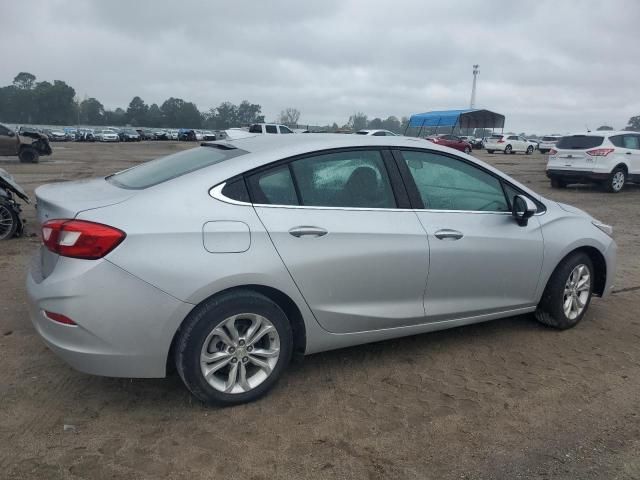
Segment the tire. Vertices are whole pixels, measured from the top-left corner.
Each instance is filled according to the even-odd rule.
[[[494,150],[487,150],[487,153],[492,154],[494,153]]]
[[[539,149],[539,151],[541,154],[545,154],[549,151],[545,149]]]
[[[467,146],[467,147],[464,148],[464,153],[469,154],[470,154],[471,150],[471,148]]]
[[[175,350],[175,364],[180,377],[193,395],[207,404],[230,405],[255,401],[273,387],[289,363],[291,357],[293,340],[291,326],[283,310],[274,302],[261,294],[248,290],[227,293],[207,300],[195,308],[182,326]],[[258,334],[265,325],[274,329],[253,341],[258,348],[251,346],[251,330],[256,324]],[[203,370],[213,365],[220,367],[206,378]],[[218,360],[202,361],[201,355],[216,355]],[[278,352],[278,357],[263,355],[265,351]],[[240,380],[243,371],[247,382],[243,386]],[[256,364],[257,360],[268,367],[263,369]],[[238,337],[234,342],[231,324]],[[228,384],[234,392],[224,391]],[[263,353],[259,355],[254,354],[258,349]],[[234,378],[233,367],[236,372]]]
[[[530,145],[530,146],[527,147],[526,153],[527,155],[531,155],[533,153],[534,149],[534,147]]]
[[[39,152],[32,147],[23,147],[19,153],[19,159],[21,163],[39,163]]]
[[[511,145],[507,145],[505,148],[504,152],[502,153],[507,154],[508,154],[512,153],[512,147]]]
[[[20,221],[17,213],[11,205],[0,200],[0,240],[7,240],[13,238],[16,234]]]
[[[567,185],[567,183],[563,180],[559,178],[551,178],[550,184],[551,182],[551,188],[557,188],[557,189],[561,188],[565,188]]]
[[[589,256],[581,252],[576,252],[562,260],[556,268],[548,282],[535,314],[536,319],[543,324],[562,330],[574,327],[581,321],[588,309],[592,296],[594,280],[593,265]],[[578,295],[574,298],[576,303],[572,302],[568,310],[569,314],[565,308],[566,300],[572,297],[566,295],[566,289],[571,289],[572,295],[575,291],[574,287],[568,287],[572,279],[576,279],[576,287],[584,289],[578,291]],[[585,271],[588,275],[588,283],[580,287]],[[575,305],[576,310],[572,309]]]
[[[616,167],[611,173],[609,177],[605,182],[605,186],[608,192],[614,193],[618,193],[622,191],[626,183],[627,177],[626,171],[621,167]]]

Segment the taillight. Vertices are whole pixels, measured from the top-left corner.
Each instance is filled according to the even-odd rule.
[[[505,140],[501,139],[500,139],[495,143],[505,143]]]
[[[549,154],[550,155],[554,155],[558,153],[557,150],[553,149],[550,149]]]
[[[103,224],[79,220],[56,219],[45,222],[42,227],[42,236],[44,245],[51,251],[63,256],[84,259],[98,259],[103,257],[111,251],[124,240],[126,234],[120,230]]]
[[[45,316],[51,320],[60,323],[73,326],[78,325],[73,320],[68,317],[64,315],[48,311],[43,311]]]
[[[595,149],[586,151],[586,155],[587,154],[591,156],[606,156],[614,151],[614,149],[612,148],[598,148],[600,149]]]

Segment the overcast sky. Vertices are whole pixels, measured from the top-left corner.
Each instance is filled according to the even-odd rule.
[[[301,124],[345,123],[352,112],[362,111],[370,117],[402,116],[437,109],[467,108],[470,99],[473,63],[480,63],[476,106],[506,114],[506,129],[534,133],[565,133],[608,124],[621,129],[632,115],[640,115],[640,1],[541,1],[529,2],[489,1],[308,1],[223,1],[2,0],[0,19],[0,85],[8,85],[19,71],[30,71],[40,80],[62,79],[75,88],[79,97],[96,96],[107,108],[126,107],[133,96],[139,95],[148,103],[159,103],[172,96],[195,102],[202,111],[227,100],[237,103],[244,99],[261,104],[268,121],[276,118],[281,109],[292,106],[302,111]]]

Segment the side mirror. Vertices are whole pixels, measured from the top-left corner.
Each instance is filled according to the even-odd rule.
[[[533,201],[527,197],[523,195],[514,195],[512,203],[512,215],[520,226],[525,227],[528,223],[528,219],[532,217],[537,211],[537,207]]]

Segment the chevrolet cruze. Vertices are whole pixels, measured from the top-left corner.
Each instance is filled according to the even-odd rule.
[[[311,135],[264,136],[209,143],[102,178],[41,186],[35,191],[43,244],[33,261],[27,281],[31,317],[36,330],[51,349],[78,370],[92,374],[127,377],[163,377],[173,364],[189,390],[204,402],[230,404],[251,401],[270,390],[294,356],[448,328],[531,312],[542,323],[561,329],[571,328],[583,318],[593,295],[606,296],[614,285],[616,248],[611,227],[570,206],[545,199],[494,168],[463,153],[416,138],[315,134]]]

